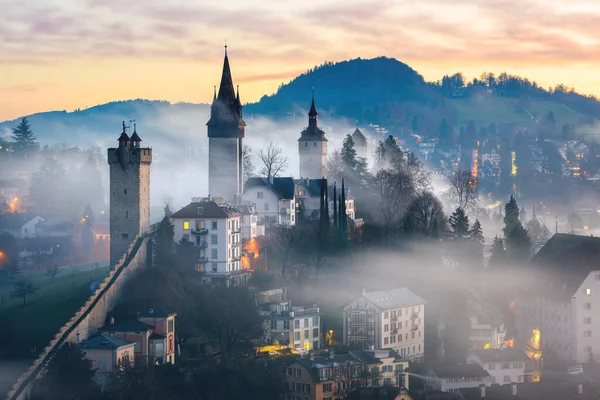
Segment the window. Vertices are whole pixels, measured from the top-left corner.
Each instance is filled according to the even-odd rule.
[[[169,319],[168,322],[168,333],[170,333],[174,331],[174,321],[173,319]]]
[[[283,321],[283,329],[285,330],[289,330],[290,328],[290,321]]]
[[[392,383],[392,379],[390,378],[384,378],[384,385],[391,385]]]
[[[301,369],[297,368],[295,368],[294,371],[294,376],[300,378],[301,376]]]
[[[204,207],[197,207],[197,214],[199,215],[203,215],[203,213]]]
[[[398,342],[402,342],[402,334],[399,334],[398,337]]]
[[[488,370],[495,370],[495,368],[496,364],[494,363],[492,363],[488,365]]]
[[[314,317],[313,316],[312,321],[313,326],[318,326],[319,324],[319,319],[318,317]]]
[[[595,279],[596,281],[600,281],[600,274],[595,274]]]
[[[187,221],[183,221],[183,228],[184,230],[188,230],[190,229],[190,225],[189,221],[185,220]]]
[[[129,234],[127,233],[123,233],[121,236],[122,239],[124,240],[129,239]]]
[[[415,333],[413,330],[411,333],[411,339],[414,339],[415,337]]]
[[[269,203],[264,203],[264,211],[269,211]]]
[[[330,383],[327,383],[323,384],[323,392],[332,392],[332,384]]]
[[[307,141],[306,143],[305,141],[305,147],[309,146],[308,145]]]
[[[286,367],[286,375],[288,376],[292,376],[292,368],[288,367],[287,369]]]
[[[398,324],[398,329],[402,329],[402,321],[399,321]]]
[[[124,189],[124,193],[126,196],[127,192],[127,189]]]
[[[295,333],[295,340],[298,341],[300,340],[300,333],[301,332],[297,331]]]
[[[396,342],[396,337],[397,336],[394,335],[390,336],[390,343],[392,343],[392,344]]]
[[[591,330],[587,330],[585,331],[584,332],[584,337],[590,337],[592,336],[592,332]]]
[[[591,353],[592,349],[591,346],[587,346],[585,347],[584,348],[584,352],[587,353]]]
[[[310,335],[310,330],[305,330],[304,333],[304,339],[309,339]]]
[[[263,192],[257,192],[257,199],[263,199]]]
[[[492,383],[496,383],[496,379],[495,376],[490,376],[489,378],[489,382]]]
[[[384,326],[384,332],[388,332],[389,330],[389,326],[390,325],[386,324]]]
[[[213,230],[217,230],[217,221],[212,221],[211,224],[211,229]]]
[[[295,329],[299,329],[300,327],[300,320],[295,320],[294,323],[294,327]]]
[[[584,303],[584,304],[583,308],[589,310],[591,309],[591,303]]]
[[[504,383],[510,383],[511,379],[510,375],[505,375],[503,379],[504,381]]]
[[[586,295],[591,295],[591,290],[592,289],[588,288],[586,290]]]
[[[583,323],[586,324],[591,324],[591,319],[590,317],[586,317],[585,319],[584,317]]]
[[[211,264],[211,268],[213,272],[217,272],[217,264],[216,262],[212,262]]]
[[[314,143],[314,147],[317,147],[317,143],[315,141]]]
[[[216,245],[217,243],[217,236],[216,234],[212,234],[211,237],[211,243],[212,245]]]
[[[502,363],[501,365],[501,369],[510,369],[510,363]]]
[[[389,343],[389,339],[390,338],[386,337],[384,339],[384,345],[388,345]]]
[[[218,254],[217,249],[211,249],[211,259],[216,259],[218,258]]]
[[[313,328],[313,337],[319,337],[319,329],[317,328]]]

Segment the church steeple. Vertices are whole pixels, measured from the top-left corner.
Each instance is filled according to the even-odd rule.
[[[227,45],[225,45],[225,52],[224,61],[221,80],[217,98],[223,102],[228,105],[233,105],[236,97],[235,95],[231,72],[230,67],[229,61],[227,53]]]
[[[312,92],[312,101],[310,110],[308,114],[309,116],[309,128],[317,128],[317,118],[318,114],[316,110],[315,104],[314,89]]]

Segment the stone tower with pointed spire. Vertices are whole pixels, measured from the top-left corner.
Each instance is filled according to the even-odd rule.
[[[327,140],[324,131],[318,127],[318,115],[315,104],[314,92],[313,91],[311,107],[308,116],[309,116],[308,127],[301,132],[301,136],[298,141],[299,145],[299,173],[301,178],[321,179],[326,176],[327,148]]]
[[[108,148],[108,160],[110,171],[110,259],[112,268],[126,252],[129,246],[136,236],[149,231],[150,221],[150,165],[152,161],[152,149],[140,147],[141,139],[137,132],[135,123],[131,138],[127,133],[127,128],[123,121],[123,129],[118,141],[118,148]]]
[[[242,107],[239,94],[239,86],[236,94],[233,84],[227,51],[227,46],[225,46],[225,55],[221,80],[218,93],[215,89],[211,110],[210,118],[207,124],[209,143],[209,195],[216,197],[221,197],[231,202],[238,203],[240,196],[243,191],[243,141],[246,125],[242,117]]]

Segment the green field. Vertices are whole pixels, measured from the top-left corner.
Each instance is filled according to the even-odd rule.
[[[528,112],[519,110],[519,100],[483,94],[467,98],[451,99],[450,103],[458,109],[459,113],[459,125],[466,125],[472,120],[477,127],[486,126],[493,122],[500,123],[515,123],[527,126],[534,125],[535,121],[529,113],[540,119],[551,111],[554,113],[557,129],[559,129],[564,124],[572,124],[577,122],[583,115],[569,109],[563,105],[552,101],[530,100],[525,103],[525,108]]]
[[[0,297],[4,297],[4,304],[0,308],[0,319],[3,331],[0,335],[0,354],[4,353],[18,357],[29,353],[33,345],[36,347],[36,353],[43,351],[43,349],[58,331],[85,302],[91,294],[89,287],[92,281],[100,280],[108,275],[108,266],[90,270],[78,272],[71,276],[69,268],[65,268],[53,280],[43,273],[25,274],[15,279],[27,278],[39,289],[35,295],[27,298],[27,302],[23,306],[23,300],[11,298],[11,294],[14,289],[14,282],[1,282],[0,287]]]

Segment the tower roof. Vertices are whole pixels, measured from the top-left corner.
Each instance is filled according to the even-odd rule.
[[[128,141],[130,140],[129,136],[127,135],[126,130],[125,122],[124,120],[122,124],[123,130],[118,140],[119,142]]]
[[[233,84],[229,61],[227,53],[227,45],[225,45],[225,54],[223,67],[221,80],[219,89],[217,99],[222,101],[226,104],[231,105],[235,103],[236,97]]]
[[[136,124],[134,124],[134,132],[131,137],[131,141],[139,142],[143,141],[142,140],[137,133],[136,128]]]
[[[364,143],[366,142],[366,138],[364,134],[360,131],[358,127],[357,127],[351,136],[354,143]]]
[[[314,89],[312,92],[312,100],[311,107],[308,114],[310,116],[317,116],[318,114],[316,110],[314,93]]]
[[[311,106],[308,114],[309,120],[308,127],[302,131],[300,141],[304,140],[317,141],[327,141],[324,131],[318,127],[318,115],[315,104],[314,89],[312,92],[312,97]]]

